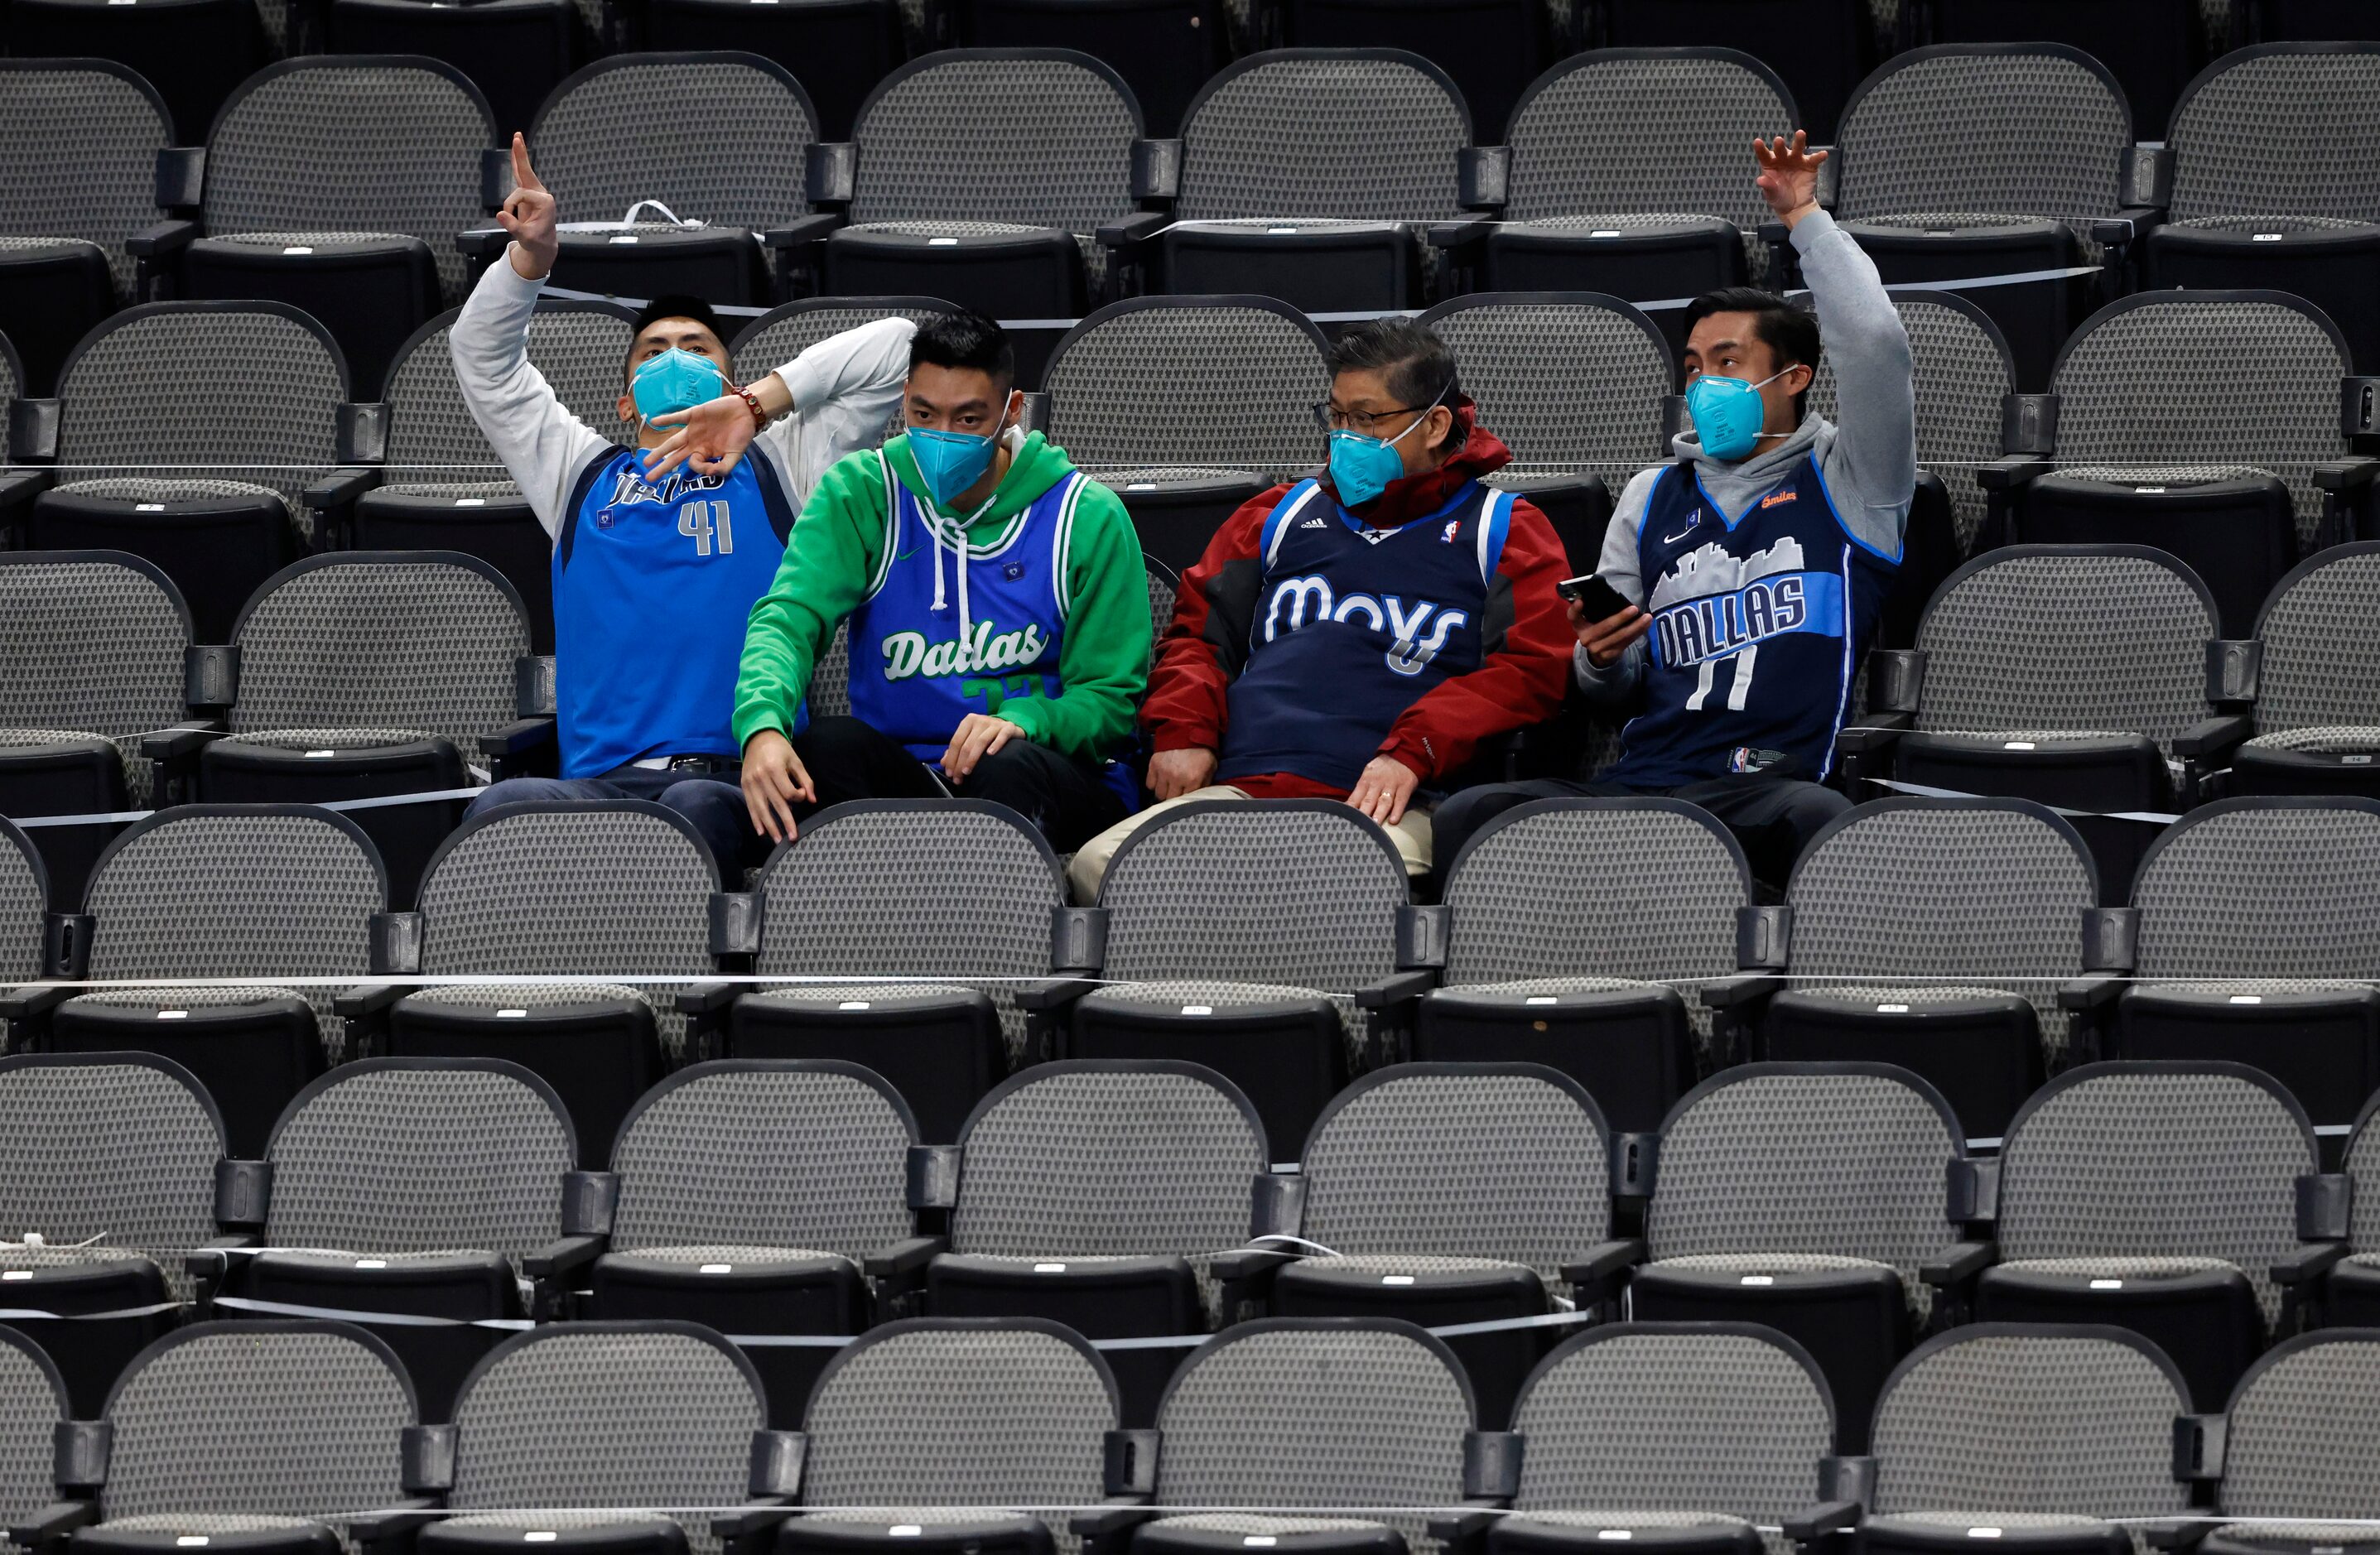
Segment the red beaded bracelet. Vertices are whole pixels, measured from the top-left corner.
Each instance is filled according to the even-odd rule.
[[[763,429],[770,424],[771,418],[766,412],[752,391],[748,387],[730,385],[731,392],[742,399],[754,417],[757,431]]]

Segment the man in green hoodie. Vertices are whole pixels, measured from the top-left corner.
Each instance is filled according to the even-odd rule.
[[[854,798],[953,796],[989,800],[1016,809],[1062,853],[1123,818],[1129,784],[1114,781],[1107,760],[1129,741],[1149,658],[1150,626],[1141,549],[1121,500],[1080,473],[1041,433],[1019,430],[1013,347],[996,322],[966,313],[928,319],[913,338],[903,410],[905,431],[878,450],[846,456],[825,473],[799,516],[772,589],[751,610],[735,695],[733,730],[744,751],[743,791],[756,828],[786,841],[812,810]],[[806,719],[803,703],[813,667],[839,623],[850,622],[850,715]]]

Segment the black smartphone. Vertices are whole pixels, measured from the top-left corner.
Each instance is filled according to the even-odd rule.
[[[1557,592],[1564,598],[1581,602],[1585,621],[1597,622],[1608,619],[1629,608],[1632,602],[1609,582],[1598,574],[1590,574],[1563,580],[1557,584]]]

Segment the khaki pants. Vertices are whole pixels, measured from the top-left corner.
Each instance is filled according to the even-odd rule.
[[[1151,805],[1094,837],[1074,855],[1066,874],[1076,904],[1093,905],[1108,868],[1120,845],[1136,831],[1174,808],[1197,800],[1247,800],[1252,796],[1230,785],[1213,785]],[[1409,806],[1400,822],[1383,829],[1403,862],[1409,877],[1418,878],[1429,872],[1432,852],[1432,829],[1429,812],[1418,806]]]

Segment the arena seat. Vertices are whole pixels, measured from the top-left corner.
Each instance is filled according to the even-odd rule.
[[[1866,803],[1831,820],[1813,837],[1794,869],[1786,898],[1791,921],[1779,935],[1786,988],[1765,1004],[1760,1046],[1767,1058],[1799,1061],[1861,1060],[1906,1065],[1943,1093],[1970,1137],[1996,1137],[2047,1073],[2095,1054],[2099,1008],[2070,1013],[2061,994],[2089,972],[2122,971],[2120,952],[2103,948],[2099,881],[2082,837],[2060,818],[2028,800],[1890,797]],[[1719,985],[1710,995],[1758,1004],[1758,972],[1748,986]]]
[[[2285,1086],[2317,1124],[2338,1129],[2352,1122],[2380,1083],[2380,992],[2367,980],[2380,966],[2380,929],[2369,908],[2380,900],[2380,801],[2345,797],[2225,799],[2192,811],[2161,834],[2146,853],[2130,897],[2139,936],[2138,976],[2114,1005],[2111,1057],[2148,1060],[2230,1060],[2250,1063]]]
[[[1107,256],[1095,233],[1134,213],[1135,147],[1143,135],[1140,109],[1120,76],[1100,61],[1073,50],[972,49],[942,51],[902,67],[881,80],[859,107],[849,142],[813,149],[808,193],[814,206],[841,210],[848,221],[827,235],[818,256],[820,293],[832,296],[942,296],[989,318],[1073,319],[1106,292]],[[1019,363],[1025,382],[1039,382],[1038,364]]]
[[[29,1549],[53,1555],[68,1549],[119,1555],[161,1549],[235,1546],[264,1555],[323,1555],[342,1548],[346,1514],[386,1506],[398,1497],[401,1439],[419,1420],[414,1395],[388,1347],[372,1334],[346,1323],[201,1323],[166,1335],[134,1359],[98,1420],[99,1429],[66,1427],[60,1438],[75,1444],[58,1462],[93,1500],[34,1528]]]
[[[1860,1546],[1885,1555],[1928,1555],[1973,1546],[1978,1537],[2015,1538],[2049,1555],[2120,1555],[2133,1548],[2128,1529],[2107,1520],[2187,1512],[2190,1488],[2176,1478],[2174,1444],[2179,1419],[2192,1410],[2182,1375],[2155,1345],[2122,1329],[2079,1323],[2041,1326],[1986,1323],[1957,1328],[1927,1341],[1896,1369],[1876,1406],[1873,1507],[1859,1527]]]
[[[530,718],[540,664],[528,656],[528,629],[519,598],[490,565],[457,553],[346,553],[307,558],[268,580],[244,608],[231,637],[225,685],[193,687],[199,703],[225,707],[230,732],[196,752],[198,797],[209,803],[310,803],[463,789],[485,744],[515,752],[501,767],[516,771],[528,764],[516,722],[542,723],[550,758],[552,718]],[[459,798],[360,809],[352,817],[373,843],[388,873],[391,904],[410,906],[429,856],[461,820],[464,799]]]
[[[759,6],[749,0],[643,0],[644,31],[650,40],[698,39],[708,47],[733,50],[765,57],[796,76],[816,109],[820,131],[832,139],[848,139],[860,103],[904,58],[904,23],[898,0],[800,0],[799,4]]]
[[[1216,529],[1241,504],[1316,467],[1323,445],[1310,409],[1327,395],[1326,343],[1319,329],[1294,310],[1268,297],[1241,296],[1137,298],[1108,305],[1081,319],[1058,343],[1047,371],[1046,431],[1087,474],[1115,490],[1132,515],[1145,553],[1178,573],[1196,562]],[[1186,383],[1213,384],[1216,392],[1184,397]]]
[[[19,58],[0,60],[0,328],[16,348],[9,393],[51,394],[59,367],[75,343],[115,308],[137,298],[141,287],[128,239],[159,223],[157,164],[173,139],[171,115],[155,88],[122,63],[98,58]]]
[[[1218,1331],[1233,1317],[1214,1263],[1249,1236],[1251,1188],[1270,1168],[1266,1135],[1248,1099],[1220,1075],[1195,1063],[1160,1061],[1079,1061],[1034,1066],[1001,1085],[978,1105],[953,1146],[936,1148],[931,1191],[913,1197],[915,1208],[949,1212],[949,1245],[925,1270],[925,1309],[941,1318],[1037,1317],[1062,1322],[1090,1340],[1195,1335]],[[1167,1379],[1195,1340],[1181,1346],[1110,1352],[1123,1426],[1151,1425]]]
[[[949,1144],[999,1077],[1050,1055],[1019,993],[1051,988],[1051,917],[1066,901],[1058,862],[1037,830],[1005,807],[970,800],[876,800],[833,805],[802,822],[798,843],[777,849],[753,886],[762,915],[755,970],[759,977],[815,979],[748,988],[722,984],[681,995],[681,1007],[703,1014],[730,1009],[727,1051],[739,1058],[843,1059],[872,1067],[904,1097],[928,1143]],[[963,916],[948,910],[953,899],[973,904]]]
[[[498,143],[508,142],[512,132],[528,127],[540,103],[587,50],[580,14],[571,0],[477,0],[468,5],[443,5],[432,0],[329,0],[327,10],[332,53],[342,55],[405,55],[439,60],[467,77],[486,101]],[[435,245],[443,263],[454,256],[449,231],[447,243]]]
[[[2317,1289],[2301,1293],[2302,1296],[2319,1296],[2316,1310],[2325,1324],[2347,1328],[2380,1329],[2380,1127],[2373,1120],[2380,1114],[2380,1099],[2367,1101],[2343,1152],[2343,1172],[2353,1184],[2348,1239],[2337,1244],[2342,1254]]]
[[[1641,1319],[1760,1324],[1791,1338],[1828,1383],[1839,1451],[1864,1452],[1877,1390],[1917,1332],[1964,1293],[1937,1293],[1923,1276],[1925,1267],[1961,1241],[1961,1231],[1946,1200],[1945,1180],[1966,1158],[1958,1120],[1940,1093],[1912,1071],[1883,1063],[1844,1062],[1744,1064],[1719,1072],[1682,1099],[1661,1129],[1645,1224],[1648,1261],[1633,1272],[1630,1312]]]
[[[807,1449],[800,1500],[817,1508],[781,1525],[775,1548],[788,1555],[873,1555],[921,1547],[937,1554],[1025,1555],[1051,1549],[1087,1523],[1134,1518],[1129,1500],[1107,1512],[1002,1514],[990,1507],[1088,1507],[1101,1500],[1105,1451],[1116,1439],[1116,1389],[1102,1357],[1070,1329],[1030,1318],[908,1320],[875,1328],[837,1355],[810,1397],[802,1425]]]
[[[2201,0],[1925,0],[1927,36],[1941,44],[1993,45],[2053,38],[2104,63],[2130,104],[2132,122],[2152,136],[2170,124],[2179,94],[2204,54]]]
[[[1439,914],[1447,919],[1443,984],[1424,997],[1417,1014],[1413,1056],[1428,1062],[1543,1063],[1573,1078],[1593,1095],[1602,1115],[1621,1134],[1653,1132],[1698,1072],[1734,1056],[1713,1049],[1714,1012],[1695,996],[1697,980],[1725,978],[1736,971],[1737,918],[1754,899],[1749,868],[1732,836],[1698,808],[1664,797],[1544,799],[1515,807],[1483,825],[1446,868]]]
[[[1502,134],[1526,82],[1557,55],[1551,6],[1539,0],[1277,0],[1276,12],[1281,42],[1293,46],[1319,48],[1365,47],[1395,49],[1422,55],[1445,71],[1465,101],[1483,137]]]
[[[538,176],[555,196],[562,227],[552,285],[634,298],[688,293],[717,304],[747,305],[780,300],[793,281],[784,258],[817,235],[802,181],[808,148],[817,140],[816,116],[800,84],[780,66],[756,55],[721,52],[618,54],[598,60],[565,79],[541,104],[528,138]],[[486,227],[466,236],[465,250],[481,264],[500,257],[510,239],[502,227]],[[722,156],[710,135],[726,122],[742,126],[734,152]],[[705,103],[704,113],[689,117],[683,110],[689,101]]]
[[[1880,43],[1871,0],[1609,0],[1597,7],[1602,22],[1601,43],[1624,49],[1716,45],[1756,54],[1785,82],[1799,111],[1798,127],[1808,129],[1812,145],[1833,142],[1848,95],[1877,59]],[[1883,44],[1897,41],[1897,19]]]
[[[149,303],[117,312],[83,338],[62,369],[56,400],[18,402],[20,421],[41,425],[41,442],[12,446],[13,458],[68,467],[32,503],[27,542],[34,549],[115,549],[147,557],[172,579],[188,604],[200,642],[225,642],[241,602],[301,551],[340,531],[369,474],[350,468],[356,422],[344,357],[321,323],[287,304],[259,300]],[[261,358],[273,365],[239,395],[225,395],[214,378],[188,364]],[[87,475],[72,467],[104,467]]]
[[[1591,1098],[1568,1076],[1531,1064],[1402,1064],[1370,1073],[1339,1092],[1317,1119],[1295,1176],[1269,1184],[1273,1221],[1256,1229],[1298,1239],[1227,1257],[1238,1276],[1223,1281],[1227,1309],[1235,1285],[1260,1298],[1272,1316],[1399,1318],[1431,1328],[1546,1316],[1558,1310],[1601,1316],[1618,1312],[1625,1266],[1642,1254],[1640,1242],[1613,1239],[1611,1164],[1615,1144]],[[1477,1399],[1479,1419],[1489,1428],[1503,1428],[1523,1385],[1560,1329],[1523,1329],[1449,1337]]]
[[[1202,84],[1229,62],[1232,50],[1232,6],[1227,0],[962,0],[956,8],[959,34],[977,47],[1078,50],[1109,65],[1124,79],[1145,116],[1148,132],[1162,136],[1178,136],[1183,113]]]
[[[73,1417],[67,1387],[55,1365],[42,1348],[17,1330],[0,1330],[0,1437],[7,1445],[0,1454],[0,1515],[11,1528],[30,1526],[57,1500],[54,1447],[57,1427]]]
[[[276,52],[281,43],[268,34],[286,29],[285,0],[171,0],[129,6],[115,6],[112,0],[11,0],[8,51],[25,62],[98,56],[152,83],[170,116],[175,140],[183,145],[200,145],[225,98]]]
[[[624,1121],[611,1155],[615,1194],[604,1251],[569,1283],[588,1286],[578,1309],[595,1320],[683,1318],[736,1334],[854,1335],[897,1310],[933,1245],[920,1237],[905,1197],[906,1154],[917,1142],[917,1124],[897,1094],[872,1071],[835,1061],[726,1060],[689,1065],[646,1092]],[[751,1347],[746,1354],[765,1383],[771,1425],[795,1427],[814,1381],[836,1352],[822,1346]]]
[[[242,1158],[259,1154],[282,1107],[316,1075],[355,1053],[326,984],[276,987],[277,978],[352,978],[360,984],[375,968],[376,917],[386,906],[386,876],[368,837],[347,819],[320,809],[290,805],[190,806],[161,810],[128,827],[102,854],[76,911],[55,925],[50,976],[74,980],[241,979],[246,985],[46,990],[67,998],[50,1014],[44,1043],[52,1051],[155,1051],[176,1060],[202,1082],[221,1111],[228,1147]]]
[[[1506,133],[1503,198],[1497,223],[1453,223],[1431,234],[1457,274],[1472,266],[1486,291],[1593,291],[1638,301],[1678,298],[1768,275],[1769,253],[1756,235],[1768,209],[1742,172],[1747,141],[1801,122],[1791,93],[1766,64],[1732,48],[1679,47],[1600,50],[1563,59],[1532,82],[1519,101]],[[1656,320],[1670,331],[1666,357],[1682,346],[1677,310],[1666,310]]]
[[[0,552],[0,660],[11,672],[0,677],[0,812],[18,818],[119,814],[188,796],[171,794],[143,749],[145,739],[186,718],[184,661],[193,638],[188,610],[174,583],[152,563],[121,552]],[[45,865],[51,904],[62,912],[79,905],[91,868],[122,822],[34,828],[30,835]]]
[[[2360,1468],[2380,1446],[2380,1421],[2374,1405],[2380,1393],[2380,1334],[2363,1332],[2306,1334],[2278,1345],[2245,1374],[2226,1408],[2217,1507],[2240,1521],[2215,1527],[2199,1548],[2209,1555],[2263,1555],[2266,1552],[2307,1550],[2330,1542],[2366,1543],[2370,1525],[2325,1525],[2319,1518],[2370,1519],[2380,1513],[2373,1480]]]
[[[2220,791],[2231,795],[2348,794],[2380,799],[2380,662],[2370,662],[2373,641],[2361,626],[2380,611],[2380,541],[2360,541],[2319,551],[2284,576],[2265,602],[2256,623],[2257,667],[2252,692],[2252,734],[2230,751],[2229,770],[2220,778]]]
[[[1510,1516],[1495,1519],[1486,1533],[1488,1555],[1574,1555],[1641,1540],[1687,1555],[1758,1555],[1769,1546],[1756,1530],[1806,1517],[1818,1500],[1836,1492],[1833,1410],[1826,1380],[1801,1347],[1771,1330],[1731,1324],[1666,1325],[1632,1322],[1597,1327],[1572,1337],[1544,1361],[1526,1384],[1512,1423],[1524,1447]]]
[[[1997,1261],[1978,1276],[1974,1312],[1983,1321],[2117,1324],[2145,1335],[2173,1359],[2198,1410],[2216,1411],[2271,1334],[2289,1331],[2294,1282],[2276,1278],[2276,1268],[2329,1246],[2306,1234],[2325,1229],[2308,1221],[2324,1196],[2299,1185],[2316,1174],[2315,1140],[2304,1112],[2277,1081],[2243,1064],[2110,1062],[2068,1070],[2034,1095],[2010,1125],[1998,1165]]]
[[[38,1227],[42,1245],[21,1240],[0,1250],[10,1301],[21,1310],[59,1313],[62,1321],[12,1317],[4,1339],[36,1343],[58,1367],[62,1405],[77,1419],[97,1419],[125,1363],[171,1329],[192,1289],[183,1263],[188,1251],[217,1236],[213,1181],[225,1154],[222,1116],[195,1076],[169,1060],[145,1053],[73,1054],[19,1052],[0,1059],[0,1209],[19,1237]],[[13,1496],[19,1481],[9,1479],[11,1526],[22,1525]],[[108,1312],[134,1315],[96,1320],[82,1315]]]
[[[376,483],[357,500],[354,518],[356,547],[367,551],[445,551],[478,556],[495,567],[521,598],[528,618],[531,652],[552,652],[552,541],[465,407],[448,347],[455,310],[426,322],[396,353],[381,395],[388,415],[383,460]],[[598,432],[615,432],[631,334],[629,312],[614,303],[547,298],[539,300],[528,328],[528,358],[565,407]]]
[[[261,1233],[251,1254],[193,1253],[190,1264],[208,1282],[200,1299],[242,1315],[287,1306],[449,1319],[451,1324],[387,1324],[386,1336],[411,1377],[425,1419],[445,1420],[466,1372],[501,1336],[452,1319],[516,1318],[550,1306],[531,1255],[549,1257],[570,1233],[574,1136],[552,1090],[516,1065],[491,1060],[379,1058],[346,1063],[306,1087],[282,1113],[245,1194],[238,1173],[221,1175],[218,1217],[238,1206]]]

